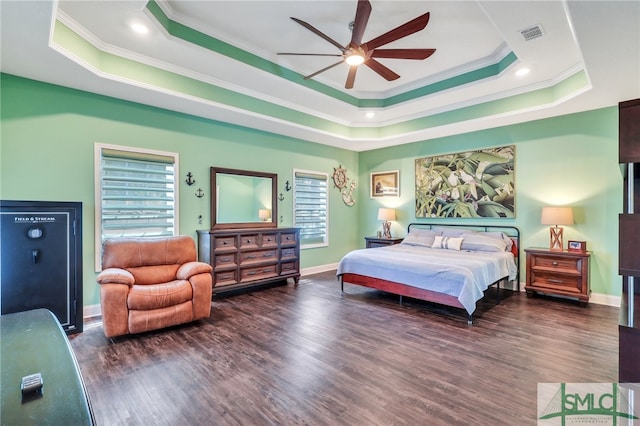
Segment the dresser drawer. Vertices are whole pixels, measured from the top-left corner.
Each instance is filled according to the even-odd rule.
[[[218,251],[237,250],[236,240],[236,236],[223,236],[214,238],[214,249],[216,252]]]
[[[236,269],[228,271],[219,271],[221,272],[214,271],[214,280],[215,286],[221,286],[234,284],[238,284],[237,273]]]
[[[581,267],[581,258],[569,258],[563,257],[538,255],[533,258],[533,261],[531,267],[535,268],[539,267],[551,269],[555,269],[565,271],[571,271],[579,274]]]
[[[262,248],[266,248],[277,247],[278,245],[277,234],[273,233],[269,233],[267,234],[261,234],[261,246]]]
[[[281,260],[285,261],[294,259],[293,260],[297,259],[296,252],[296,248],[294,247],[292,248],[285,248],[281,249]]]
[[[232,253],[221,254],[215,255],[215,262],[214,269],[228,268],[237,266],[237,253],[231,252]]]
[[[295,246],[297,243],[296,233],[282,233],[281,236],[281,245],[284,246]]]
[[[244,252],[240,252],[240,265],[242,265],[258,263],[274,261],[277,261],[277,249],[271,249],[269,250],[261,250]]]
[[[274,277],[278,276],[277,269],[277,263],[272,265],[267,265],[255,267],[245,268],[240,269],[241,278],[240,276],[241,282],[246,282],[258,280],[266,278]]]
[[[282,262],[281,264],[281,268],[280,275],[287,275],[296,274],[299,272],[298,263],[297,261],[294,261],[290,262]]]
[[[258,248],[259,234],[243,234],[239,237],[240,241],[239,245],[241,249],[245,249]]]

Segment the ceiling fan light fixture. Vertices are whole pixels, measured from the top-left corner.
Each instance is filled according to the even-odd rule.
[[[358,53],[354,53],[349,55],[344,59],[346,63],[352,66],[356,66],[361,64],[364,63],[365,59],[361,54]]]

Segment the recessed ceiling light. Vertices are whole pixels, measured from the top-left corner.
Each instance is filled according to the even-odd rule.
[[[370,119],[371,118],[375,117],[375,112],[371,111],[367,112],[365,116]]]
[[[528,68],[520,68],[515,74],[520,77],[527,75],[530,71],[530,69]]]
[[[148,27],[143,24],[137,23],[135,23],[131,25],[131,29],[135,32],[141,34],[147,34],[149,31]]]

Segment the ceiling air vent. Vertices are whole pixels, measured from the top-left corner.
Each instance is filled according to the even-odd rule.
[[[525,41],[529,41],[536,38],[541,37],[543,34],[542,28],[540,24],[539,24],[524,29],[520,31]]]

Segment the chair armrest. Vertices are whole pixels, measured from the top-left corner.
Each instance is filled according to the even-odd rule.
[[[99,284],[125,284],[130,286],[134,284],[135,282],[134,276],[128,271],[123,269],[117,268],[107,268],[98,275],[96,279]]]
[[[176,278],[183,280],[187,280],[191,277],[198,274],[205,273],[211,273],[212,269],[211,265],[203,262],[198,262],[194,261],[192,262],[188,262],[180,266],[176,274]]]

